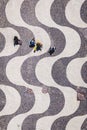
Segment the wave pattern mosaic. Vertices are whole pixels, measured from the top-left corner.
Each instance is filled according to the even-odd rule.
[[[87,0],[1,0],[0,3],[0,130],[87,130],[87,96],[86,96],[84,100],[77,100],[77,90],[78,88],[87,95],[87,11]],[[33,49],[29,47],[29,41],[34,37],[38,40],[43,44],[42,50],[34,53]],[[22,40],[22,45],[15,46],[13,41],[15,35]],[[51,46],[56,46],[56,51],[52,56],[47,52]]]

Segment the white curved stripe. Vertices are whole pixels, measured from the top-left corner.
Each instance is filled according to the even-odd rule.
[[[14,54],[19,48],[19,46],[15,46],[14,48],[14,41],[13,43],[14,36],[18,36],[20,39],[20,37],[17,31],[9,27],[7,28],[0,28],[0,33],[2,33],[5,38],[6,41],[4,49],[0,52],[0,57],[3,56],[8,56]]]
[[[84,116],[78,116],[71,119],[66,126],[66,129],[64,130],[76,130],[74,129],[78,130],[81,130],[81,127],[83,123],[87,117],[87,115],[82,115]]]
[[[44,58],[40,60],[37,64],[36,68],[35,69],[35,73],[37,77],[38,80],[42,83],[48,86],[52,86],[53,85],[54,87],[54,80],[50,80],[52,79],[51,72],[52,66],[54,63],[53,56],[52,58],[48,57],[50,58]],[[42,67],[43,66],[45,67]]]
[[[63,108],[61,112],[54,116],[44,117],[38,120],[37,123],[36,127],[37,129],[35,130],[45,129],[50,130],[51,128],[51,126],[54,121],[55,120],[61,116],[67,116],[75,112],[79,106],[79,102],[77,100],[77,93],[71,88],[65,87],[59,86],[61,85],[56,84],[52,77],[51,71],[52,69],[52,67],[54,63],[57,59],[57,56],[55,59],[55,57],[53,58],[45,58],[39,61],[36,67],[36,75],[39,81],[44,84],[48,86],[50,86],[55,87],[59,89],[63,92],[65,100],[64,108]],[[44,66],[44,68],[41,68],[41,66]],[[49,119],[49,123],[48,121]],[[39,69],[40,68],[42,69]]]
[[[85,1],[86,0],[78,0],[80,1],[76,0],[70,0],[67,5],[65,10],[65,14],[68,21],[73,25],[77,27],[79,27],[83,28],[87,27],[87,23],[84,22],[81,18],[80,14],[80,10],[82,5]]]
[[[64,34],[67,46],[65,46],[65,51],[64,49],[63,55],[68,56],[68,57],[74,55],[79,49],[81,44],[81,40],[79,35],[76,31],[71,28],[63,26],[57,25],[52,19],[50,15],[50,12],[51,6],[54,1],[55,0],[47,0],[49,1],[43,0],[39,0],[39,1],[36,6],[35,9],[36,16],[39,21],[45,25],[49,27],[53,27],[58,29],[64,33],[62,34]],[[69,50],[70,48],[70,52]]]
[[[65,88],[67,89],[64,89],[65,93],[63,93],[65,98],[65,102],[64,107],[61,112],[53,116],[49,116],[40,118],[37,122],[36,126],[36,130],[45,130],[43,129],[51,130],[51,126],[55,120],[63,116],[67,116],[75,112],[79,106],[79,101],[78,103],[76,99],[76,95],[77,95],[75,91],[69,88]]]
[[[5,9],[6,15],[7,18],[9,22],[15,25],[22,26],[27,24],[22,20],[20,13],[21,4],[22,4],[24,0],[20,0],[16,1],[17,0],[12,1],[14,0],[9,0],[7,4]],[[15,9],[16,9],[16,10],[15,11]],[[13,15],[12,16],[12,14],[13,14]]]
[[[40,129],[44,130],[45,129],[50,130],[51,128],[52,123],[58,118],[62,116],[67,116],[75,112],[79,106],[79,102],[77,102],[77,95],[75,91],[73,89],[65,87],[62,87],[56,84],[52,77],[52,75],[51,73],[53,64],[60,58],[64,57],[68,57],[73,55],[79,50],[81,42],[79,34],[74,30],[68,27],[63,27],[59,25],[56,24],[52,19],[50,15],[50,12],[51,6],[54,1],[55,0],[48,0],[46,3],[46,0],[39,0],[39,2],[37,4],[35,9],[36,15],[39,21],[49,27],[53,27],[58,29],[62,31],[65,37],[66,43],[65,47],[62,53],[59,55],[52,58],[45,58],[39,61],[36,67],[36,71],[35,69],[36,75],[37,77],[40,82],[48,86],[56,87],[56,88],[60,89],[63,93],[65,98],[65,102],[64,107],[60,113],[54,116],[44,117],[38,120],[36,126],[36,130],[40,130]],[[44,66],[44,68],[41,67]],[[73,101],[71,100],[74,99]],[[74,42],[73,40],[74,38]],[[49,119],[49,123],[48,121]],[[42,69],[39,69],[40,68]]]
[[[76,46],[73,47],[72,45],[72,50],[70,53],[70,50],[68,54],[67,51],[68,50],[69,50],[68,48],[64,49],[64,50],[61,56],[66,56],[64,55],[66,52],[67,57],[69,54],[69,56],[73,55],[79,50],[80,46],[80,38],[78,34],[72,29],[66,27],[64,28],[61,27],[61,29],[66,37],[66,41],[67,45],[71,45],[72,44],[69,44],[73,42],[73,39],[74,38],[75,39],[76,39],[74,42],[76,44]],[[13,25],[14,23],[19,26],[22,26],[26,27],[32,31],[33,31],[36,38],[41,40],[40,38],[41,36],[44,40],[46,37],[40,34],[42,31],[39,30],[39,33],[36,33],[38,32],[38,28],[32,28],[32,26],[26,25],[21,19],[20,15],[15,15],[18,17],[19,22],[18,20],[16,24],[13,19],[13,21],[11,21],[12,19],[10,15],[8,15],[7,10],[9,10],[10,7],[8,6],[9,8],[7,9],[6,7],[6,14],[8,18]],[[74,92],[75,94],[71,97],[74,97],[75,99],[74,101],[76,101],[75,106],[72,108],[74,108],[71,112],[69,109],[69,114],[70,114],[76,110],[79,105],[76,100],[76,93]],[[67,108],[67,105],[69,102],[67,98],[67,93],[65,90],[64,94],[66,98],[67,99],[65,104],[66,104],[63,110],[62,112],[63,114],[66,109],[65,108]],[[32,86],[25,83],[26,86],[32,88],[33,88],[34,93],[36,92],[37,94],[36,86]],[[14,120],[10,123],[9,122],[8,129],[9,130],[13,128],[14,127],[12,127]],[[18,122],[16,122],[16,127],[17,125],[17,124],[19,121],[22,122],[23,121],[25,117],[22,117],[17,120],[18,119],[16,119]],[[22,79],[20,75],[18,78],[18,79],[22,81],[21,84],[23,83],[24,86],[24,81]],[[19,5],[19,8],[21,4],[19,3],[22,2],[21,0],[18,1],[20,2],[16,4]],[[11,72],[8,76],[11,80],[11,77],[12,73]],[[47,44],[45,44],[47,48],[44,52],[47,51],[48,47]],[[9,66],[7,69],[8,70],[10,69],[10,64],[8,64]],[[46,40],[46,41],[42,43],[50,43]],[[57,26],[59,25],[57,25],[53,23],[55,27]],[[70,39],[70,36],[71,34],[73,37],[72,39],[71,37]],[[25,59],[25,57],[21,63],[22,64]],[[46,105],[44,110],[48,107]],[[37,107],[38,108],[37,104],[35,102],[35,104]],[[34,108],[35,108],[33,111],[35,111],[35,109],[37,108],[33,107]],[[18,11],[20,12],[17,8],[17,13]],[[36,93],[35,96],[37,99]],[[71,89],[69,90],[71,91],[73,90]],[[49,103],[48,101],[50,100],[47,101],[49,105]],[[54,118],[56,118],[59,116],[57,115],[58,116]],[[9,0],[8,4],[10,2]],[[74,34],[75,34],[74,37],[73,35]],[[19,69],[21,67],[20,65]],[[69,89],[67,89],[68,92]],[[15,3],[17,2],[16,0]],[[75,47],[75,49],[73,48]],[[42,54],[41,52],[40,54]],[[17,74],[16,72],[15,74]],[[20,114],[19,116],[21,116]],[[23,123],[21,123],[19,123],[21,124]],[[50,25],[51,27],[51,24]],[[44,51],[44,48],[43,49]],[[11,63],[12,65],[12,62]],[[13,67],[14,69],[14,66]],[[58,88],[58,85],[57,86]]]
[[[42,51],[44,52],[40,52],[35,55],[35,53],[34,52],[30,52],[30,53],[24,56],[19,56],[14,58],[9,61],[6,67],[6,74],[9,80],[13,83],[17,85],[21,85],[25,84],[26,86],[25,82],[26,83],[23,79],[21,75],[21,67],[25,60],[30,57],[35,56],[37,56],[43,53],[45,53],[45,50]],[[33,85],[32,88],[30,85],[29,88],[30,86],[32,90],[33,89]],[[49,45],[47,43],[47,49]],[[34,88],[35,90],[35,87]]]
[[[45,111],[47,111],[45,110],[49,107],[50,101],[49,94],[44,95],[41,91],[41,90],[42,89],[37,86],[30,85],[26,83],[23,79],[21,75],[21,66],[26,59],[26,58],[30,57],[27,55],[26,56],[18,57],[16,57],[9,61],[6,68],[6,72],[7,76],[9,79],[9,80],[15,84],[25,86],[28,88],[31,88],[33,90],[35,97],[35,103],[33,107],[29,112],[22,114],[19,115],[12,119],[8,125],[8,129],[6,130],[11,130],[13,126],[13,130],[15,130],[16,127],[16,129],[18,128],[17,124],[20,124],[18,125],[22,126],[22,124],[25,118],[30,114],[41,113]],[[17,67],[14,66],[19,66]]]
[[[12,119],[8,125],[8,130],[13,129],[13,130],[17,129],[21,129],[22,124],[25,118],[31,114],[37,113],[41,113],[45,111],[47,111],[45,110],[49,107],[50,101],[50,99],[48,94],[45,95],[41,93],[41,88],[38,88],[38,86],[35,86],[27,84],[23,79],[21,75],[21,66],[25,60],[29,57],[33,56],[37,56],[42,54],[46,52],[50,46],[50,39],[47,33],[46,32],[46,31],[39,27],[31,26],[25,23],[22,19],[20,13],[20,8],[23,1],[24,0],[17,0],[19,1],[13,0],[15,1],[9,0],[9,2],[7,4],[6,8],[5,12],[6,10],[6,15],[9,22],[16,25],[17,26],[21,26],[31,30],[34,34],[36,39],[38,39],[42,42],[43,46],[43,50],[41,52],[39,51],[36,53],[31,52],[31,53],[25,56],[19,57],[17,57],[9,61],[8,65],[7,63],[6,71],[8,79],[12,82],[19,85],[25,86],[29,88],[33,89],[33,90],[35,97],[35,103],[33,107],[29,112],[22,114],[19,115]],[[11,13],[9,12],[13,12],[13,16],[9,14]],[[18,128],[17,124],[21,125],[20,126],[20,128]],[[12,69],[10,72],[10,68],[13,68],[15,69]],[[18,66],[16,69],[15,66]],[[14,20],[16,19],[17,21]],[[16,12],[15,10],[16,8]]]
[[[6,67],[6,74],[8,78],[10,81],[11,82],[17,85],[21,85],[25,84],[25,83],[22,78],[21,73],[21,66],[23,63],[25,59],[26,61],[26,57],[16,57],[12,59],[8,62],[8,63]]]
[[[21,16],[20,11],[21,4],[22,4],[24,0],[17,0],[19,1],[16,0],[12,1],[14,0],[9,0],[9,1],[6,6],[6,10],[5,8],[7,18],[10,23],[13,24],[17,26],[21,26],[26,28],[32,31],[36,39],[38,39],[43,44],[43,48],[41,52],[39,51],[36,53],[32,55],[40,55],[44,53],[49,49],[50,45],[50,39],[47,33],[44,29],[40,28],[41,27],[33,26],[29,25],[24,22]],[[16,12],[15,10],[16,8]]]
[[[49,106],[50,103],[49,94],[45,94],[41,93],[41,88],[40,90],[37,86],[34,86],[38,88],[37,89],[36,92],[34,89],[35,99],[35,103],[33,107],[29,112],[22,114],[15,116],[17,117],[12,118],[12,119],[9,123],[7,129],[8,130],[21,130],[22,128],[21,129],[24,119],[27,118],[29,115],[34,114],[38,113],[36,114],[44,112]]]
[[[87,57],[83,57],[85,58],[77,58],[73,60],[70,62],[69,63],[66,70],[68,80],[73,84],[77,86],[87,87],[87,83],[84,82],[81,75],[81,69],[83,65],[87,60]]]
[[[50,15],[50,10],[51,6],[54,1],[55,0],[46,0],[48,1],[44,0],[39,0],[35,8],[35,13],[38,20],[45,25],[52,27],[55,25],[56,27],[56,25],[52,19]]]
[[[21,98],[20,95],[17,90],[9,86],[4,85],[0,85],[0,88],[4,93],[6,97],[6,103],[3,109],[2,110],[1,112],[0,110],[0,116],[8,115],[12,114],[16,112],[20,106],[21,102]]]
[[[62,53],[59,55],[55,57],[51,58],[47,59],[49,58],[47,58],[40,60],[41,61],[37,64],[36,69],[36,73],[38,80],[42,82],[42,83],[46,83],[50,84],[46,81],[49,80],[49,76],[51,76],[51,68],[55,61],[62,57],[68,57],[74,55],[79,49],[81,44],[81,40],[79,34],[75,31],[72,29],[67,27],[63,27],[58,25],[55,23],[54,22],[51,17],[50,14],[50,10],[51,6],[54,1],[55,0],[48,0],[48,2],[44,1],[45,0],[40,0],[37,4],[35,9],[36,15],[39,21],[44,24],[50,27],[53,26],[51,27],[55,27],[59,29],[63,32],[66,39],[64,40],[66,40],[66,44],[64,49]],[[45,70],[49,70],[50,68],[50,72],[49,75],[47,75],[45,74]],[[44,18],[47,18],[48,20],[47,22]],[[46,9],[46,13],[44,10],[42,9]],[[44,68],[40,67],[44,65]],[[47,65],[44,64],[47,63]],[[49,24],[48,22],[49,20]],[[74,38],[74,42],[73,40]],[[46,75],[46,79],[45,77]],[[40,68],[42,69],[39,69]]]
[[[21,75],[21,66],[25,60],[29,57],[36,56],[40,55],[46,52],[50,46],[50,39],[48,35],[45,30],[44,30],[41,28],[33,26],[31,26],[25,23],[22,19],[20,13],[20,8],[23,1],[24,0],[20,0],[18,1],[14,0],[14,3],[12,0],[8,0],[10,1],[8,2],[6,8],[5,12],[6,10],[6,15],[9,22],[12,22],[10,23],[17,25],[15,26],[20,26],[25,27],[29,29],[34,33],[36,38],[40,40],[43,44],[43,50],[39,52],[39,51],[36,53],[31,52],[30,54],[24,56],[18,57],[16,57],[9,61],[6,68],[6,73],[9,80],[14,83],[18,85],[24,85],[32,89],[33,89],[34,93],[36,91],[37,93],[37,87],[32,85],[32,86],[27,84],[23,79]],[[10,11],[11,13],[12,11],[14,16],[10,15]],[[16,20],[17,18],[17,23],[14,19],[15,16]],[[39,90],[41,89],[39,88],[38,88]],[[15,10],[16,7],[16,12]],[[18,67],[15,67],[16,66]]]
[[[30,57],[27,55],[26,56],[18,57],[16,57],[9,61],[6,68],[6,72],[7,76],[11,82],[13,82],[15,84],[25,86],[28,88],[34,89],[33,90],[35,97],[35,103],[33,107],[29,112],[22,114],[19,115],[12,119],[8,125],[8,129],[6,130],[11,130],[13,126],[13,130],[17,129],[18,128],[17,124],[20,124],[18,125],[22,126],[22,124],[25,118],[30,114],[41,113],[45,111],[49,106],[50,102],[50,99],[48,94],[44,95],[41,91],[41,88],[38,88],[38,86],[35,86],[27,84],[22,78],[21,73],[21,66],[26,59],[26,58]],[[19,67],[15,67],[15,65],[17,66]]]

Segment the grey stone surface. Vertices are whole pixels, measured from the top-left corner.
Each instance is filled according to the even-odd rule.
[[[82,77],[86,84],[87,82],[87,72],[86,74],[87,70],[87,62],[83,65],[82,69],[81,73],[82,71]]]
[[[6,103],[6,99],[4,94],[3,91],[0,90],[0,111],[3,109]]]
[[[30,130],[28,129],[33,130],[35,129],[37,120],[41,118],[42,117],[55,115],[60,112],[64,105],[64,98],[62,93],[60,93],[62,92],[55,88],[50,88],[50,89],[49,93],[51,102],[49,108],[47,109],[48,110],[41,114],[34,114],[26,118],[24,122],[23,123],[23,128],[22,126],[23,130],[26,128],[26,130]]]
[[[19,49],[16,53],[10,56],[6,57],[0,57],[0,84],[8,85],[16,89],[19,93],[21,97],[21,104],[18,110],[13,114],[0,117],[0,130],[7,130],[7,126],[10,120],[14,117],[20,114],[27,112],[33,108],[35,101],[35,96],[32,90],[32,92],[25,86],[17,86],[17,85],[10,82],[6,75],[6,66],[9,61],[13,58],[17,56],[23,56],[31,52],[32,48],[29,48],[28,42],[34,37],[33,33],[29,30],[26,28],[22,27],[18,27],[12,24],[10,24],[6,17],[5,10],[6,5],[8,1],[9,0],[0,0],[0,28],[9,27],[11,27],[17,31],[20,35],[21,39],[23,42],[22,46]],[[41,56],[28,58],[28,59],[23,62],[21,69],[21,74],[26,83],[40,87],[45,87],[48,89],[48,93],[50,97],[50,104],[48,108],[44,113],[38,114],[38,113],[27,116],[22,125],[22,130],[35,130],[36,128],[36,124],[37,120],[43,117],[57,114],[63,109],[65,101],[63,93],[58,89],[52,86],[48,87],[39,82],[35,74],[35,68],[39,60],[46,57],[50,57],[50,56],[47,52]],[[67,86],[73,88],[75,91],[77,88],[77,86],[72,85],[68,80],[66,75],[66,71],[67,65],[72,59],[80,57],[81,58],[87,56],[87,29],[78,28],[74,26],[69,23],[65,16],[65,7],[67,3],[70,0],[55,0],[52,5],[51,10],[51,15],[53,20],[58,24],[63,26],[67,26],[72,28],[78,32],[81,38],[81,46],[78,52],[73,56],[67,58],[65,57],[55,62],[52,69],[52,76],[55,82],[62,86],[63,87]],[[59,30],[55,28],[50,28],[40,23],[37,19],[35,15],[35,7],[38,1],[39,0],[26,0],[22,3],[21,10],[21,15],[24,21],[28,24],[41,27],[46,30],[51,40],[51,46],[56,46],[56,51],[53,55],[52,57],[56,56],[62,52],[64,48],[66,43],[64,34]],[[55,120],[55,121],[52,125],[52,130],[65,130],[65,128],[69,120],[76,116],[80,115],[84,115],[87,114],[87,98],[85,101],[81,101],[79,107],[76,111],[76,112],[70,115],[65,117],[61,117]],[[87,14],[86,10],[87,6],[87,1],[85,1],[81,8],[80,14],[83,21],[87,23]],[[0,111],[3,109],[6,103],[6,98],[3,92],[0,89]],[[81,74],[83,79],[87,84],[87,61],[82,67]],[[4,36],[0,33],[0,52],[2,51],[5,45],[5,40]],[[82,125],[81,130],[87,130],[87,120],[85,120]],[[82,86],[80,86],[81,91],[83,91],[87,93],[87,89]]]
[[[87,5],[87,1],[85,1],[82,6],[80,11],[81,13],[81,17],[84,22],[87,23],[87,11],[86,13]]]
[[[5,45],[5,40],[4,36],[0,33],[0,53],[2,51]]]

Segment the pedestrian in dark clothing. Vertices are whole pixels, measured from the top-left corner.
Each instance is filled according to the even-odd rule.
[[[42,48],[42,44],[38,42],[36,43],[37,47],[37,51],[40,50],[41,52]]]
[[[57,47],[50,47],[49,51],[47,52],[51,55],[55,52],[56,48]]]
[[[30,47],[34,47],[35,45],[35,38],[34,38],[30,41],[29,46]]]
[[[14,37],[14,46],[17,45],[22,45],[22,41],[17,38],[19,37],[15,36]]]

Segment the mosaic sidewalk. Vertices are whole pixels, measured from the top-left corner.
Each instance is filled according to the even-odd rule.
[[[1,0],[0,3],[0,130],[87,130],[87,68],[87,6],[87,0],[24,0]],[[39,51],[34,53],[32,48],[29,47],[29,42],[34,36],[36,40],[39,40],[43,45],[42,51]],[[22,46],[14,46],[13,40],[14,36],[16,36],[23,41]],[[79,88],[81,92],[85,94],[85,99],[81,101],[77,100],[77,89]],[[48,52],[50,47],[56,46],[56,51],[51,57]]]

